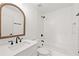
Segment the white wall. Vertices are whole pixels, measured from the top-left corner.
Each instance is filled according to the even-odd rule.
[[[23,4],[23,8],[24,6],[26,13],[25,11],[26,15],[26,38],[31,39],[37,39],[39,34],[39,28],[40,30],[39,25],[39,15],[37,9],[36,9],[30,4]]]
[[[73,7],[67,7],[65,8],[64,8],[57,10],[56,11],[45,14],[45,15],[47,18],[47,19],[44,23],[44,32],[45,38],[47,42],[47,45],[51,47],[54,47],[61,51],[61,50],[65,53],[72,55],[74,55],[75,51],[75,40],[72,39],[72,22],[74,14],[73,13]]]

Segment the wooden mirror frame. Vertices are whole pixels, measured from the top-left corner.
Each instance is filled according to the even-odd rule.
[[[9,38],[15,37],[18,36],[24,36],[25,34],[25,15],[23,11],[17,6],[11,3],[2,3],[0,6],[0,39]],[[8,5],[16,7],[18,9],[20,9],[18,10],[22,12],[20,13],[22,13],[24,17],[23,16],[24,20],[24,25],[23,30],[23,34],[14,35],[6,36],[1,37],[1,12],[3,7],[5,6]]]

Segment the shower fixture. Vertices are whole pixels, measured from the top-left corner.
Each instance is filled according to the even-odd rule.
[[[44,21],[48,19],[47,18],[46,16],[41,16],[41,17]]]
[[[79,16],[79,13],[77,13],[76,16]]]
[[[46,17],[44,16],[40,16],[44,19]]]
[[[41,3],[36,6],[41,7],[42,7],[42,4]]]

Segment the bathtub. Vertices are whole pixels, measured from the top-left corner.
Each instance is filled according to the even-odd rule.
[[[46,39],[39,39],[39,47],[38,48],[40,48],[41,46],[41,48],[45,48],[51,51],[51,56],[76,56],[76,54],[69,52],[66,50],[64,50],[64,49],[52,44],[53,45],[48,44],[48,41],[47,43]],[[42,44],[41,40],[44,40],[43,47]]]

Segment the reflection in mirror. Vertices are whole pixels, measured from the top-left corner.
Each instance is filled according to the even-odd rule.
[[[6,38],[18,36],[22,36],[25,35],[25,17],[24,13],[20,8],[13,4],[7,3],[3,3],[5,4],[1,4],[0,9],[0,18],[1,16],[0,21],[0,38]]]

